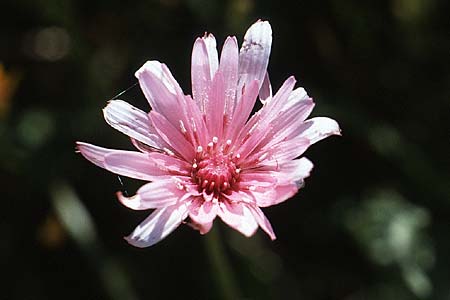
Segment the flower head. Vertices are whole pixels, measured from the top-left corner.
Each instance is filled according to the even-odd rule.
[[[340,132],[338,124],[332,119],[321,117],[306,119],[315,105],[303,88],[294,88],[296,80],[290,76],[273,96],[267,72],[272,36],[270,24],[265,21],[258,21],[247,30],[240,51],[235,37],[227,37],[219,57],[214,36],[210,34],[195,40],[192,56],[192,96],[184,94],[165,64],[155,61],[147,61],[136,73],[140,86],[152,109],[148,114],[121,100],[111,100],[103,111],[106,122],[119,131],[129,136],[137,151],[112,150],[85,143],[77,142],[77,148],[86,159],[99,166],[117,174],[147,181],[132,197],[126,197],[118,191],[118,198],[126,206],[135,210],[156,209],[125,239],[131,244],[138,247],[151,246],[165,237],[186,220],[202,234],[208,233],[217,215],[224,222],[246,236],[252,236],[259,226],[274,240],[275,235],[269,222],[260,208],[278,204],[293,196],[303,185],[304,179],[309,175],[313,165],[308,159],[300,157],[309,146],[326,137]],[[251,112],[258,98],[263,104],[262,108],[250,117]]]

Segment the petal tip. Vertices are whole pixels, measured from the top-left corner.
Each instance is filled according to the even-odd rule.
[[[132,238],[128,236],[125,236],[124,239],[126,242],[135,247],[140,248],[145,248],[151,246],[146,243]]]

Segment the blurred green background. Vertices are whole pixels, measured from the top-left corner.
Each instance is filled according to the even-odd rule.
[[[344,299],[450,299],[450,126],[450,2],[434,0],[379,0],[265,1],[243,0],[218,1],[180,0],[117,1],[3,0],[0,5],[0,184],[3,190],[0,224],[0,253],[3,279],[0,299]],[[122,188],[116,175],[94,166],[75,153],[74,142],[80,140],[111,148],[132,149],[128,139],[105,124],[101,111],[108,99],[135,83],[134,73],[146,60],[156,59],[167,64],[186,93],[190,93],[190,54],[194,39],[206,31],[214,33],[220,46],[227,35],[236,35],[241,43],[243,33],[258,18],[270,20],[273,28],[273,45],[269,70],[275,90],[289,75],[294,75],[318,104],[313,114],[329,116],[339,121],[344,137],[332,137],[310,148],[305,155],[315,163],[313,173],[299,194],[283,204],[265,209],[279,238],[273,243],[260,231],[249,240],[217,221],[211,234],[203,236],[183,225],[162,242],[151,248],[139,249],[130,246],[122,239],[149,213],[132,211],[118,204],[114,193]],[[120,97],[145,111],[150,109],[138,87]],[[125,189],[132,194],[142,182],[122,178]]]

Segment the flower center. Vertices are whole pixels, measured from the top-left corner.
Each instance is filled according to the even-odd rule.
[[[225,153],[231,141],[227,141],[226,147],[217,147],[217,138],[213,138],[213,142],[209,143],[206,151],[200,145],[197,150],[197,154],[192,167],[192,179],[198,184],[199,192],[205,191],[208,194],[229,193],[239,180],[240,169],[236,165],[236,158],[230,153]]]

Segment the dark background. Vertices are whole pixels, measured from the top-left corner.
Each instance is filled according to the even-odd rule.
[[[1,203],[0,216],[1,299],[348,299],[450,299],[450,145],[449,115],[450,107],[450,2],[434,0],[391,0],[255,1],[249,0],[211,1],[189,0],[107,1],[8,0],[0,2],[0,166]],[[131,247],[122,239],[149,213],[132,211],[118,204],[114,193],[122,188],[116,176],[89,163],[74,151],[74,142],[80,140],[111,148],[132,149],[128,139],[105,124],[101,111],[107,100],[135,83],[134,73],[146,60],[156,59],[167,64],[186,93],[190,93],[190,55],[194,39],[206,31],[215,33],[220,48],[227,35],[236,35],[241,44],[244,31],[259,18],[269,20],[273,28],[273,44],[269,70],[275,90],[289,75],[294,75],[316,101],[315,116],[330,116],[340,123],[344,136],[330,138],[310,148],[305,155],[316,165],[303,190],[288,202],[264,210],[279,237],[273,243],[260,231],[249,240],[217,221],[211,234],[203,236],[184,225],[154,247],[141,249]],[[150,109],[138,88],[133,88],[120,97],[143,110]],[[125,190],[132,194],[141,183],[122,177]]]

